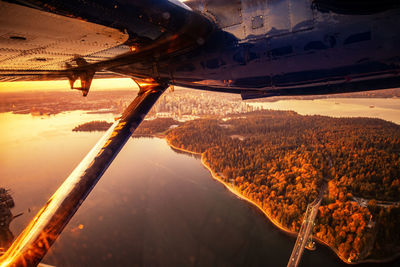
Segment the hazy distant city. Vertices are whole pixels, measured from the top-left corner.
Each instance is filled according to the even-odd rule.
[[[34,116],[51,115],[57,114],[63,112],[77,110],[84,110],[97,113],[113,113],[117,115],[121,113],[129,104],[137,93],[134,91],[95,91],[90,93],[88,97],[82,97],[75,92],[45,92],[33,93],[29,92],[25,93],[4,93],[0,105],[0,112],[12,112],[15,114],[30,114]],[[163,95],[148,114],[147,118],[164,117],[171,117],[181,121],[206,115],[224,115],[234,113],[240,113],[252,111],[255,109],[240,99],[240,95],[225,94],[182,89],[178,89],[173,92],[169,91]]]
[[[12,112],[15,114],[30,114],[34,116],[52,115],[67,111],[82,110],[98,113],[111,113],[118,115],[126,108],[136,95],[138,91],[128,90],[102,91],[91,91],[87,97],[82,97],[79,93],[74,91],[56,92],[34,92],[2,93],[2,98],[0,102],[0,112]],[[195,118],[199,116],[216,115],[223,115],[249,112],[258,109],[242,100],[239,94],[231,94],[210,92],[195,90],[183,89],[179,88],[174,91],[168,91],[164,93],[149,113],[147,118],[164,117],[171,117],[178,120],[185,120]],[[388,89],[390,90],[373,91],[356,93],[325,96],[310,96],[292,97],[289,99],[311,99],[348,97],[357,98],[395,98],[400,97],[400,89]],[[270,98],[252,100],[252,102],[268,102],[288,99],[288,97],[274,97]]]

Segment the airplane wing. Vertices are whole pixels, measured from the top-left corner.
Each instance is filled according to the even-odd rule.
[[[125,75],[111,69],[115,66],[120,66],[126,63],[138,62],[133,72],[139,77],[146,78],[157,71],[150,64],[140,65],[142,61],[150,62],[154,59],[173,54],[186,51],[199,44],[211,30],[213,26],[206,18],[192,11],[186,6],[178,1],[154,0],[121,1],[117,3],[109,1],[28,1],[0,1],[0,69],[0,81],[43,80],[69,79],[72,87],[74,81],[80,78],[88,88],[93,77],[120,77]]]
[[[118,1],[83,1],[79,0],[63,1],[37,1],[12,0],[0,2],[0,81],[43,80],[69,79],[72,89],[76,79],[81,79],[81,89],[86,96],[95,73],[98,77],[115,77],[125,75],[114,68],[129,65],[129,77],[134,74],[140,88],[138,95],[126,109],[122,115],[65,181],[33,219],[0,259],[0,266],[36,266],[41,260],[108,167],[161,94],[170,85],[157,77],[157,67],[152,64],[159,59],[185,52],[204,43],[204,39],[213,30],[213,25],[209,20],[177,1],[157,0]]]

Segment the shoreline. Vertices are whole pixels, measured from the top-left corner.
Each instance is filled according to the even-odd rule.
[[[280,230],[288,234],[295,236],[297,236],[297,232],[292,231],[283,227],[278,221],[271,217],[271,215],[264,210],[259,204],[245,196],[241,194],[226,182],[222,180],[220,176],[212,170],[205,160],[204,153],[202,153],[201,156],[201,161],[203,165],[210,173],[213,179],[221,183],[232,193],[237,197],[242,200],[246,201],[254,205],[255,206],[267,217],[270,222]]]
[[[280,230],[289,235],[293,236],[297,236],[299,232],[292,231],[284,227],[268,213],[256,202],[241,194],[237,191],[229,184],[221,179],[221,176],[214,172],[208,164],[205,159],[205,153],[194,152],[186,149],[176,147],[176,146],[171,144],[165,135],[165,139],[170,147],[177,150],[191,154],[201,155],[201,162],[204,167],[209,171],[213,179],[223,184],[226,189],[227,189],[237,197],[240,199],[250,203],[259,209],[267,218],[270,222]],[[337,249],[331,246],[320,238],[313,236],[314,240],[332,250],[341,261],[346,264],[352,265],[368,263],[388,263],[395,260],[396,258],[400,257],[400,252],[387,259],[367,259],[359,261],[353,262],[349,261],[342,256]]]
[[[176,147],[175,145],[171,144],[169,140],[165,137],[165,139],[167,142],[167,143],[170,147],[183,152],[190,153],[188,154],[202,155],[202,153],[196,152],[195,152],[181,148]]]

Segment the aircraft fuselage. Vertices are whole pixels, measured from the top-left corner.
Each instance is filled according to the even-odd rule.
[[[309,6],[298,6],[311,1],[283,1],[264,1],[266,8],[262,9],[242,9],[242,23],[216,31],[203,46],[192,52],[167,61],[159,63],[159,72],[168,75],[175,84],[200,89],[224,89],[229,92],[239,90],[244,98],[279,95],[294,95],[360,91],[396,87],[400,85],[400,51],[398,47],[400,40],[400,9],[394,9],[367,15],[341,14],[330,12],[323,13]],[[283,7],[278,3],[292,3],[297,2],[298,9]],[[268,2],[274,2],[276,6],[268,6]],[[296,20],[295,26],[292,20]]]

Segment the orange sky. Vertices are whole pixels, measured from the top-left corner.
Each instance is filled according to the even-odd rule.
[[[59,81],[45,81],[23,82],[0,82],[0,92],[7,92],[30,91],[36,91],[34,90],[43,91],[63,91],[70,90],[70,86],[68,80],[63,80]],[[138,88],[132,79],[128,78],[114,78],[110,79],[94,79],[91,86],[91,90],[100,90],[129,88],[136,89]],[[79,86],[79,81],[75,82],[75,86]]]

